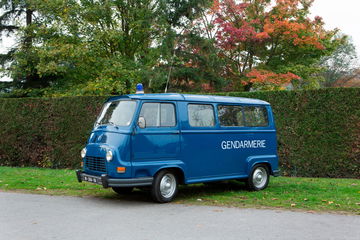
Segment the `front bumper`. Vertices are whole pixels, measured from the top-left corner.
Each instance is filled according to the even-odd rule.
[[[76,170],[76,173],[78,181],[80,182],[84,181],[93,183],[101,185],[105,188],[112,187],[132,187],[147,186],[152,185],[153,179],[153,177],[134,178],[126,179],[122,179],[108,178],[110,177],[106,174],[102,174],[101,176],[96,176],[87,174],[80,170]]]

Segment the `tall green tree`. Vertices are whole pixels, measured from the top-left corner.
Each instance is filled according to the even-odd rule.
[[[68,89],[74,89],[76,94],[83,94],[126,93],[132,90],[133,82],[143,82],[147,87],[151,86],[151,78],[156,75],[153,87],[155,91],[166,84],[166,67],[160,67],[160,62],[169,63],[172,55],[174,36],[176,32],[175,28],[183,28],[183,22],[190,18],[200,7],[199,1],[180,1],[124,0],[66,0],[42,1],[38,0],[37,7],[44,20],[44,24],[36,30],[38,40],[41,44],[36,48],[39,55],[39,62],[37,69],[42,77],[54,75],[60,80],[53,83],[53,87]],[[149,74],[152,70],[156,74]]]
[[[0,63],[5,71],[10,72],[10,77],[12,77],[15,86],[21,88],[39,88],[48,86],[48,81],[45,79],[40,77],[36,69],[36,65],[38,61],[37,55],[33,48],[34,30],[35,25],[39,23],[40,15],[36,13],[34,1],[30,0],[0,0],[0,8],[2,11],[0,18],[0,30],[3,37],[5,35],[15,37],[17,41],[16,45],[5,54],[0,55]]]
[[[211,16],[209,16],[209,8],[211,7],[212,1],[203,1],[192,15],[186,21],[182,21],[181,25],[173,35],[174,39],[173,39],[170,53],[172,54],[168,57],[169,61],[164,64],[159,65],[168,70],[167,74],[167,88],[171,91],[213,91],[220,90],[229,82],[221,76],[222,71],[220,69],[224,67],[224,63],[223,59],[219,58],[217,54],[217,50],[214,43],[213,33],[205,30],[210,29],[211,20]]]

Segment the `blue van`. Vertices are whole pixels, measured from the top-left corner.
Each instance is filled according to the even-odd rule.
[[[249,189],[257,191],[266,188],[269,182],[270,175],[279,176],[276,130],[273,115],[270,104],[260,100],[234,97],[178,94],[132,94],[122,96],[112,97],[107,100],[95,124],[86,146],[81,152],[83,169],[76,172],[79,183],[84,181],[102,185],[105,188],[111,187],[115,192],[122,194],[131,192],[134,187],[151,187],[151,193],[154,200],[161,203],[173,200],[177,193],[179,184],[201,183],[234,179],[245,180]]]

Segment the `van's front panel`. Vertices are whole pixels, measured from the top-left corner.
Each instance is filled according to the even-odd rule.
[[[128,130],[124,130],[120,131],[111,126],[109,127],[101,127],[92,133],[88,144],[86,148],[87,152],[84,161],[84,171],[87,173],[96,175],[100,176],[103,174],[107,174],[112,177],[123,178],[132,177],[130,155],[129,147],[130,143],[130,138],[131,132]],[[113,157],[111,161],[106,161],[106,155],[108,151],[112,151]],[[123,173],[118,173],[116,168],[120,166],[124,167],[128,170]]]

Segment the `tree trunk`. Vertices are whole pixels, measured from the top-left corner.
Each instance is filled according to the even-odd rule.
[[[33,42],[33,36],[31,26],[33,18],[32,20],[32,18],[33,10],[27,8],[26,11],[26,26],[23,47],[25,52],[29,53],[31,50]],[[27,71],[26,74],[25,79],[25,83],[24,87],[26,88],[30,87],[31,88],[35,87],[36,88],[40,87],[39,85],[38,78],[31,72],[33,71]],[[31,58],[27,60],[30,60],[31,62]],[[34,63],[30,63],[31,65]]]
[[[24,47],[27,48],[31,48],[32,44],[32,32],[29,28],[29,27],[32,23],[32,18],[33,10],[27,9],[26,12],[26,26],[27,28],[25,34]]]

